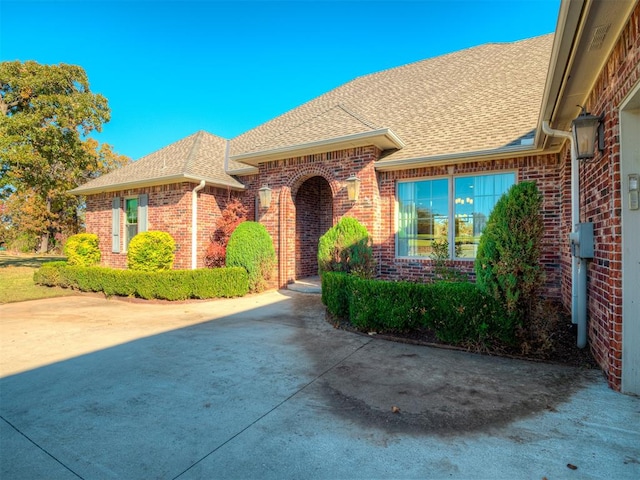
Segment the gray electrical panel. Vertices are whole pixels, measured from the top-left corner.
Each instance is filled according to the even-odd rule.
[[[592,259],[594,256],[594,231],[592,222],[577,223],[575,231],[570,234],[571,251],[573,256],[586,259]]]

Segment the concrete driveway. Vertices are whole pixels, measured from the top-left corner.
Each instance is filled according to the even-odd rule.
[[[4,479],[75,479],[350,478],[576,478],[640,478],[640,399],[611,392],[598,371],[489,357],[447,350],[392,343],[377,338],[333,329],[325,320],[320,296],[284,291],[231,300],[183,303],[149,303],[82,296],[0,305],[0,477]]]

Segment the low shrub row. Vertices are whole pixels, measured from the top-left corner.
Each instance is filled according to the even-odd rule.
[[[405,332],[423,329],[431,329],[440,341],[454,345],[485,345],[496,341],[512,345],[515,340],[515,326],[513,317],[506,314],[502,305],[490,296],[479,290],[475,284],[466,282],[440,282],[425,284],[371,280],[336,272],[325,272],[322,276],[322,300],[330,314],[340,319],[348,320],[354,327],[364,331],[389,332]]]
[[[170,270],[150,272],[131,270],[123,270],[100,267],[69,266],[66,262],[51,262],[43,265],[34,273],[34,282],[45,286],[58,286],[92,292],[103,292],[108,296],[132,296],[148,299],[183,300],[192,298],[197,299],[244,296],[248,291],[248,275],[244,268],[237,267],[213,269],[183,270]]]

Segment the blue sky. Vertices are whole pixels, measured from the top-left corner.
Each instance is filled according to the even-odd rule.
[[[323,1],[303,0],[284,2],[269,1],[154,0],[47,0],[0,0],[0,60],[33,60],[45,64],[69,63],[82,66],[87,72],[92,90],[108,98],[113,119],[94,138],[112,144],[117,152],[137,159],[201,129],[229,139],[356,77],[489,42],[510,42],[555,31],[560,0],[519,0]]]

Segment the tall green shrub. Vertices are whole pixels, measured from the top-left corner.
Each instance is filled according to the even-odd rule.
[[[249,275],[249,291],[258,292],[264,290],[276,264],[276,255],[272,239],[265,227],[260,222],[246,221],[239,224],[230,236],[227,246],[226,255],[226,267],[244,267]]]
[[[540,263],[541,247],[544,225],[540,212],[542,205],[542,196],[534,182],[522,182],[513,186],[498,201],[489,217],[486,227],[481,237],[475,262],[475,270],[478,286],[503,304],[507,312],[515,323],[520,323],[531,311],[536,301],[536,296],[544,280],[544,270]]]
[[[375,274],[375,262],[373,256],[373,250],[367,229],[355,219],[350,217],[343,217],[339,222],[320,237],[318,249],[318,266],[320,274],[330,271],[352,273],[363,278],[372,278]]]
[[[155,271],[168,270],[172,269],[174,260],[175,242],[171,235],[165,232],[157,231],[147,231],[139,233],[132,238],[128,246],[127,259],[127,265],[129,269],[143,271]]]
[[[99,247],[99,240],[97,234],[83,233],[70,236],[67,240],[64,247],[64,254],[67,258],[68,265],[91,266],[98,264],[101,259],[101,253]]]

